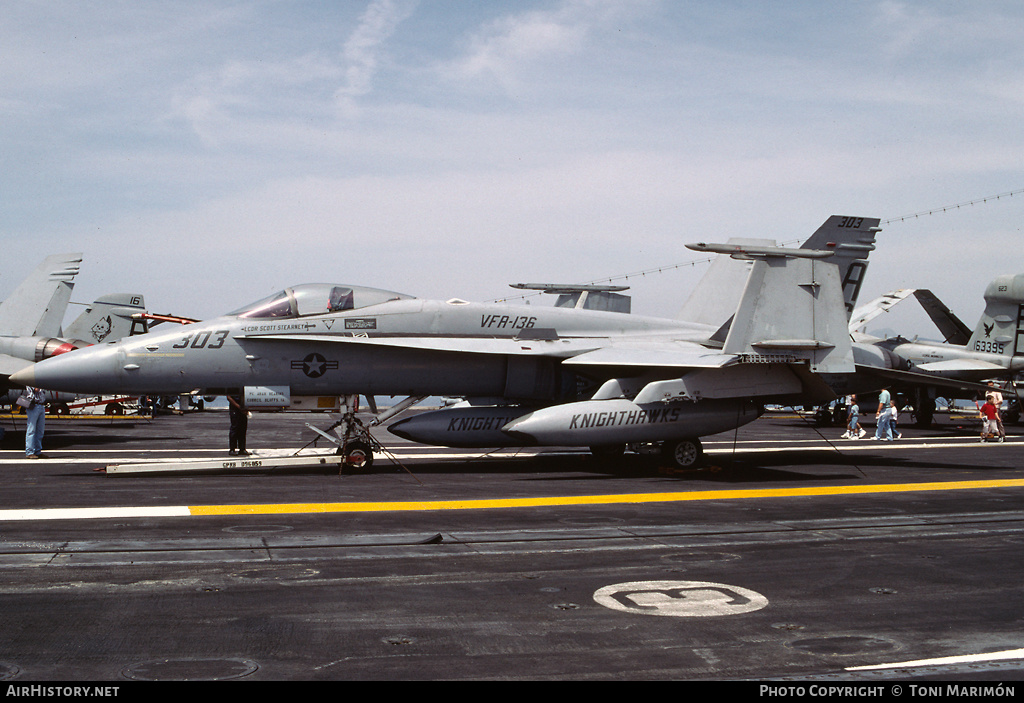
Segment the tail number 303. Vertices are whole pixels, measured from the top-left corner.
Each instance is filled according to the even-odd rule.
[[[189,347],[196,349],[208,348],[209,349],[217,349],[222,348],[229,334],[229,330],[219,330],[217,331],[205,331],[187,335],[180,340],[177,344],[172,345],[172,348],[179,349],[183,349]]]

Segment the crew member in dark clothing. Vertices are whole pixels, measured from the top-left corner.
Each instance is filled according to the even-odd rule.
[[[246,449],[247,414],[240,395],[227,395],[229,406],[229,417],[230,421],[229,438],[229,455],[248,456]]]

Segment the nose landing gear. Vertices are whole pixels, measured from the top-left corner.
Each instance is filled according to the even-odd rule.
[[[373,464],[374,453],[382,450],[381,445],[371,436],[368,428],[357,416],[359,409],[359,395],[348,395],[341,398],[340,419],[325,431],[319,429],[306,422],[306,426],[321,436],[338,445],[337,453],[343,457],[342,462],[343,467],[351,471],[368,471]],[[425,396],[409,397],[382,413],[375,415],[369,426],[379,425],[424,399]],[[328,434],[332,430],[336,436]]]

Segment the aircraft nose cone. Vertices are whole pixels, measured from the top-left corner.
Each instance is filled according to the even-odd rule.
[[[33,386],[49,390],[85,393],[119,393],[119,379],[112,362],[114,358],[112,351],[101,347],[88,347],[43,360],[30,367],[20,370],[11,376],[11,381],[16,384]]]

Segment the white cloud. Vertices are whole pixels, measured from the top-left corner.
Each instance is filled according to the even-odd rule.
[[[517,4],[380,1],[358,4],[232,3],[16,4],[0,31],[0,74],[5,86],[0,161],[5,173],[3,236],[7,261],[22,262],[68,247],[87,251],[80,287],[101,294],[123,286],[132,272],[166,298],[148,296],[164,310],[218,312],[258,296],[239,287],[294,283],[313,278],[340,279],[438,297],[492,298],[517,278],[583,281],[688,259],[683,242],[753,234],[787,240],[803,238],[832,213],[890,217],[1024,186],[1020,36],[1024,13],[1015,3],[880,2],[823,7],[802,3],[533,0]],[[865,295],[899,284],[939,287],[927,279],[956,281],[955,295],[978,298],[995,265],[1016,268],[1015,203],[973,210],[970,217],[931,218],[923,225],[894,224],[884,231]],[[633,307],[676,309],[680,286],[646,279]],[[947,244],[968,237],[991,246],[957,256],[957,275],[949,276]],[[226,262],[255,276],[221,281]],[[0,284],[17,277],[5,266]]]
[[[345,108],[351,108],[351,101],[370,92],[374,75],[378,67],[382,47],[402,21],[408,18],[414,11],[418,3],[413,0],[374,0],[361,17],[359,25],[344,43],[342,55],[345,63],[345,84],[337,90],[336,96]]]
[[[544,65],[548,76],[552,68],[557,69],[557,62],[582,51],[595,39],[594,32],[619,17],[642,11],[648,3],[625,3],[614,0],[563,0],[550,9],[532,10],[504,15],[483,26],[470,38],[468,50],[447,68],[453,76],[466,81],[493,80],[510,93],[527,89],[531,86],[531,72]]]

